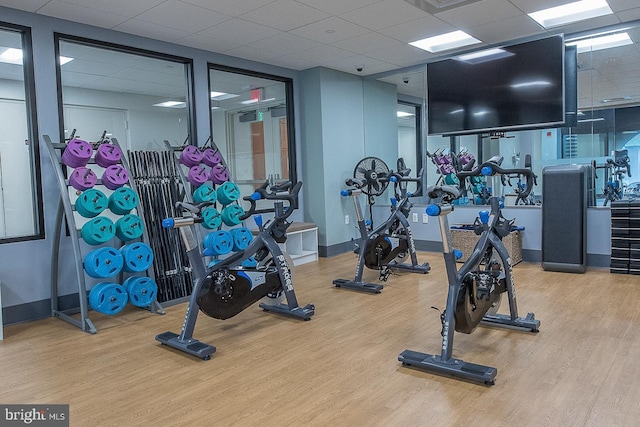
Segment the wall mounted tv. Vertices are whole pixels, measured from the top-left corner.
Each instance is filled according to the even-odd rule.
[[[427,97],[428,131],[429,135],[457,135],[564,126],[565,122],[565,57],[564,36],[558,35],[527,42],[482,50],[427,64]]]

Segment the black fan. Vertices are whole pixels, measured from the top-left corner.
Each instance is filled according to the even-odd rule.
[[[388,185],[388,181],[382,182],[378,178],[386,177],[389,173],[389,168],[381,159],[374,157],[366,157],[357,164],[354,170],[354,179],[361,180],[366,184],[362,188],[362,192],[370,196],[380,196],[386,189]]]

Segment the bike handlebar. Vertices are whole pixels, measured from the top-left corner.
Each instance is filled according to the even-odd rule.
[[[290,205],[284,210],[284,214],[278,219],[285,219],[291,215],[293,211],[291,208],[295,203],[303,183],[299,180],[294,186],[289,180],[269,187],[269,182],[267,181],[254,191],[255,192],[248,196],[244,196],[243,200],[250,202],[250,208],[239,218],[243,220],[249,217],[255,213],[257,201],[262,199],[269,200],[287,201]],[[288,192],[283,194],[286,190]]]
[[[500,156],[495,156],[480,165],[476,168],[470,171],[460,171],[455,174],[459,177],[457,178],[463,179],[468,177],[485,175],[483,176],[504,175],[522,175],[526,177],[526,187],[522,194],[524,198],[532,191],[536,177],[531,169],[523,168],[514,168],[512,169],[502,168],[500,164],[503,158]]]

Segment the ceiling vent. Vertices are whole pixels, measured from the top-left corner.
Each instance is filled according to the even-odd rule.
[[[481,1],[482,0],[404,0],[408,3],[432,15],[441,12]]]

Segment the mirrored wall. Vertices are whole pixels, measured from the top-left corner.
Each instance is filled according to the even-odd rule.
[[[598,205],[603,205],[608,191],[607,186],[619,179],[626,194],[633,196],[636,192],[640,197],[640,24],[635,22],[615,28],[604,28],[590,33],[598,36],[580,35],[565,35],[565,45],[577,45],[577,123],[569,127],[509,132],[497,135],[469,135],[453,137],[429,136],[424,131],[425,151],[431,156],[452,151],[457,154],[468,153],[480,160],[485,160],[494,155],[503,155],[506,167],[523,167],[528,154],[531,159],[531,166],[536,174],[541,177],[544,166],[571,163],[596,165],[596,178],[595,187]],[[424,106],[425,91],[423,87],[425,71],[415,69],[383,77],[379,79],[396,85],[399,99],[419,99]],[[427,175],[427,184],[432,185],[444,178],[435,167],[434,159],[427,156],[425,160]],[[628,155],[629,173],[620,173],[624,168],[613,168],[610,163],[623,154]],[[603,35],[613,35],[624,41],[618,45],[592,43]],[[514,191],[508,184],[497,189],[508,200]],[[540,178],[534,192],[534,200],[539,203],[542,199]],[[399,152],[402,144],[399,138]]]
[[[294,150],[291,96],[292,84],[290,79],[255,73],[249,71],[209,65],[209,78],[211,106],[211,133],[213,140],[223,155],[234,181],[240,188],[243,195],[250,194],[258,187],[267,181],[271,184],[295,179],[295,157]],[[268,208],[269,203],[261,200],[259,208]]]
[[[39,169],[37,131],[36,121],[30,33],[26,28],[0,26],[0,243],[41,237],[43,232],[41,196],[41,190],[39,186]]]
[[[73,136],[89,141],[98,141],[103,136],[116,139],[125,150],[165,150],[164,140],[168,140],[172,145],[180,145],[190,141],[190,135],[194,135],[194,127],[190,120],[191,102],[189,78],[191,71],[190,60],[130,49],[62,35],[56,35],[60,61],[60,78],[62,97],[62,125],[65,140]]]

